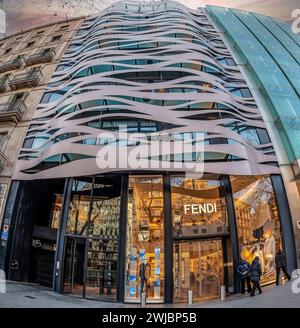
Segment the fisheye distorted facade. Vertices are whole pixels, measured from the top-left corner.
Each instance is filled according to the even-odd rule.
[[[84,297],[125,302],[140,302],[141,290],[147,290],[147,302],[187,302],[188,291],[192,290],[194,301],[218,297],[222,285],[228,293],[239,292],[239,281],[234,270],[241,257],[250,262],[259,255],[263,271],[262,284],[269,284],[275,281],[275,250],[282,248],[286,254],[288,270],[296,268],[299,232],[296,224],[299,199],[297,166],[300,158],[299,129],[290,127],[299,117],[300,89],[295,72],[300,70],[300,38],[290,32],[285,24],[267,17],[215,7],[193,10],[173,1],[145,3],[118,2],[98,15],[72,22],[76,31],[69,41],[31,112],[14,169],[2,221],[1,250],[2,266],[11,280],[32,282],[50,287],[57,292],[80,295]],[[129,156],[136,158],[135,166],[130,161]],[[254,60],[254,48],[260,55]]]

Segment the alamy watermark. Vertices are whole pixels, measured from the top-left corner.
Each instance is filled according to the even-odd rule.
[[[293,23],[292,21],[292,26],[291,26],[293,33],[297,34],[300,33],[300,9],[296,9],[294,10],[293,10],[292,14],[292,18],[294,18]]]
[[[293,280],[291,286],[292,292],[295,294],[300,294],[300,269],[297,269],[292,272],[292,278]]]
[[[204,156],[205,134],[197,132],[195,133],[179,133],[171,134],[167,132],[153,133],[127,133],[131,130],[126,125],[121,125],[118,131],[114,132],[107,131],[98,135],[96,144],[102,146],[98,152],[96,158],[97,166],[102,170],[174,170],[180,170],[190,177],[201,178],[204,171]]]

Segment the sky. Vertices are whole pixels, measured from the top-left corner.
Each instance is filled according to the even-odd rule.
[[[6,14],[7,29],[5,33],[10,34],[29,28],[63,19],[66,17],[73,17],[92,14],[101,11],[117,0],[0,0],[0,3]],[[193,9],[207,5],[216,5],[235,8],[257,12],[268,15],[277,17],[287,21],[292,20],[292,10],[300,8],[300,0],[176,0]]]

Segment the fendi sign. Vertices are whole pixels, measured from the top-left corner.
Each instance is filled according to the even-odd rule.
[[[190,204],[184,205],[184,214],[191,214],[193,215],[207,213],[212,213],[217,212],[217,208],[216,203],[203,203],[201,204]]]

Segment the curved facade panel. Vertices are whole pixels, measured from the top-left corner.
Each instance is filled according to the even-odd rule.
[[[36,179],[86,175],[130,169],[125,163],[116,167],[100,168],[96,160],[98,152],[108,144],[103,141],[103,133],[110,131],[115,140],[129,151],[137,146],[121,139],[117,132],[118,128],[125,125],[128,133],[144,133],[146,141],[141,149],[142,155],[145,148],[151,146],[152,140],[164,135],[173,143],[179,140],[190,140],[190,144],[197,144],[201,150],[181,153],[173,149],[153,152],[141,159],[154,161],[158,170],[169,170],[186,171],[186,167],[179,169],[177,163],[183,161],[195,163],[196,171],[225,174],[263,174],[278,173],[274,152],[255,102],[240,72],[218,34],[209,21],[204,11],[192,11],[172,1],[158,7],[151,5],[140,5],[128,2],[115,4],[109,8],[100,16],[89,18],[84,22],[62,59],[34,116],[17,164],[15,179]],[[115,151],[115,145],[111,144],[111,152]],[[143,170],[154,169],[146,165]]]

